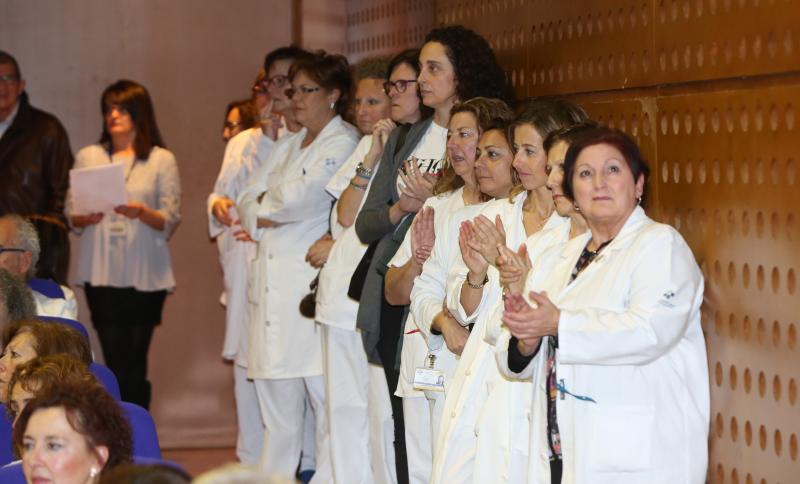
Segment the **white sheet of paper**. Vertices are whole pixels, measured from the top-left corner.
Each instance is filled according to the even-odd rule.
[[[114,207],[128,203],[125,185],[125,179],[124,164],[111,164],[70,170],[70,185],[74,214],[108,213],[113,211]]]

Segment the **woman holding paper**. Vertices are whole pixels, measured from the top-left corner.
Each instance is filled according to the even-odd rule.
[[[68,197],[67,212],[71,224],[80,237],[79,279],[84,285],[93,324],[98,333],[107,365],[118,377],[123,400],[148,408],[150,400],[150,384],[146,377],[148,351],[154,327],[159,324],[166,295],[175,285],[167,241],[180,221],[180,202],[181,190],[177,165],[174,155],[165,148],[158,128],[149,94],[144,87],[134,81],[120,80],[105,89],[101,101],[104,124],[100,141],[79,151],[76,156],[75,168],[101,167],[110,164],[121,164],[124,168],[127,203],[117,206],[109,213],[76,213],[72,196]]]

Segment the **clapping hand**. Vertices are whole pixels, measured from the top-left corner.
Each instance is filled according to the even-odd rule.
[[[430,255],[435,241],[434,224],[434,209],[431,207],[426,207],[417,215],[413,222],[412,228],[411,241],[412,255],[415,262],[419,265],[423,265]]]
[[[502,244],[497,245],[499,256],[495,262],[499,272],[500,284],[507,289],[508,292],[520,294],[523,290],[528,273],[531,268],[531,263],[527,253],[527,246],[524,242],[516,253]]]

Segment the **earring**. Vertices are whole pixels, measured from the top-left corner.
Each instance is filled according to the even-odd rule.
[[[640,205],[642,204],[642,197],[641,195],[637,197],[637,204]]]
[[[574,209],[576,212],[580,212],[580,209],[577,203],[574,203],[573,205]]]
[[[99,473],[98,469],[94,468],[91,468],[90,473],[90,478],[93,479],[99,474]]]
[[[330,105],[330,109],[333,110],[335,109],[335,102],[332,102]]]

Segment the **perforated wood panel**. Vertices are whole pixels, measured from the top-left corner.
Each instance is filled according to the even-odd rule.
[[[434,26],[434,14],[433,2],[425,0],[348,0],[347,5],[347,56],[352,63],[366,57],[391,55],[410,47],[420,46],[426,33]]]
[[[797,343],[800,308],[797,291],[800,196],[797,177],[800,142],[797,121],[800,92],[800,2],[789,0],[493,0],[440,0],[436,2],[437,23],[464,24],[483,34],[495,49],[520,95],[565,95],[582,104],[593,118],[634,135],[651,164],[648,214],[678,228],[692,247],[707,280],[702,322],[707,337],[712,400],[709,481],[717,483],[800,483],[798,459],[800,356]]]

